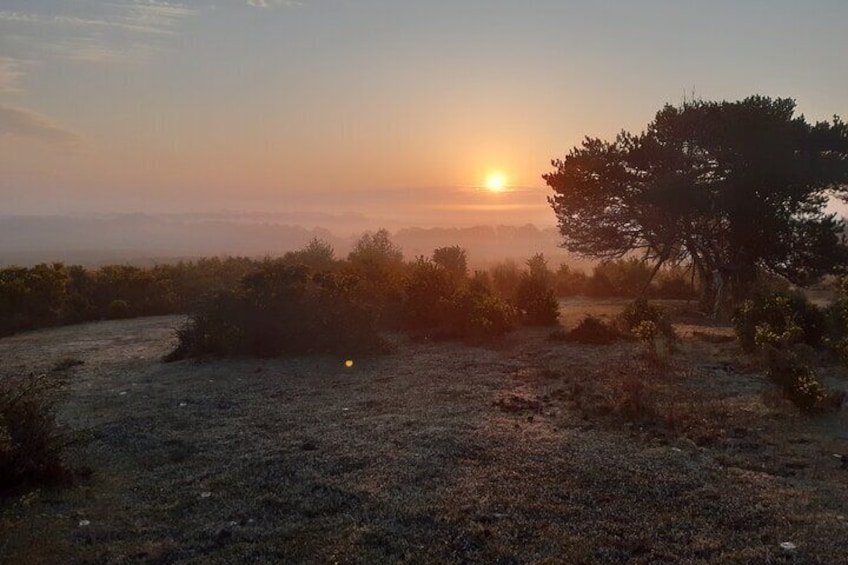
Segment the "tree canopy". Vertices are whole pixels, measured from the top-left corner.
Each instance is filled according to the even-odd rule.
[[[753,280],[759,270],[777,274],[797,284],[807,284],[827,273],[844,269],[848,263],[843,222],[825,211],[830,195],[848,199],[848,126],[836,116],[831,122],[810,123],[795,114],[796,104],[790,99],[753,96],[737,102],[691,101],[678,107],[666,105],[640,135],[622,131],[613,142],[588,137],[562,159],[551,161],[555,171],[542,176],[555,193],[548,200],[557,216],[564,247],[584,256],[611,260],[638,251],[658,267],[665,263],[688,264],[697,272],[707,303],[720,304],[724,287],[742,288]]]

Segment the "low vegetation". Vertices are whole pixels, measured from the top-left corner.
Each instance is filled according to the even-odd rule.
[[[0,497],[26,485],[36,485],[63,482],[71,479],[72,473],[63,460],[63,451],[72,444],[78,441],[80,437],[59,428],[56,421],[56,404],[60,382],[45,373],[39,376],[13,377],[0,380]],[[71,364],[63,363],[61,370],[68,368]]]
[[[779,386],[784,396],[804,413],[816,413],[839,407],[843,393],[828,392],[818,379],[811,352],[829,347],[838,355],[848,330],[848,319],[842,315],[844,306],[841,287],[836,301],[824,309],[812,304],[801,292],[762,292],[743,302],[736,310],[733,316],[734,329],[743,349],[751,353],[759,353],[765,361],[768,378]]]

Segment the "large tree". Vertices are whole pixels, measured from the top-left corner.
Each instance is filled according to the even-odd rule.
[[[806,284],[829,272],[844,270],[848,262],[842,222],[825,211],[829,196],[848,198],[848,126],[837,117],[831,122],[808,123],[803,116],[795,116],[795,101],[757,96],[734,102],[690,101],[679,107],[664,106],[642,134],[620,133],[613,142],[587,138],[560,160],[553,160],[554,171],[542,176],[555,193],[548,199],[557,216],[566,249],[593,258],[609,259],[640,252],[658,268],[666,263],[689,263],[698,275],[706,304],[717,310],[727,289],[744,289],[761,270],[780,275],[797,284]]]

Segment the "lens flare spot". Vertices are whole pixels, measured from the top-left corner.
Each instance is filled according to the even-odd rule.
[[[347,360],[346,360],[344,364],[346,368],[352,368],[354,364],[354,361],[349,359]]]

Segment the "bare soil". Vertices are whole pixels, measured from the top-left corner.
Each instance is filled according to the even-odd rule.
[[[524,329],[489,345],[417,341],[394,335],[395,351],[375,357],[348,356],[160,362],[174,345],[179,316],[105,322],[28,333],[0,340],[0,375],[47,372],[66,383],[59,420],[69,428],[90,430],[94,440],[68,454],[69,464],[93,470],[70,486],[27,491],[0,503],[0,562],[17,563],[746,563],[848,563],[848,468],[834,456],[848,453],[847,410],[813,418],[801,416],[775,393],[754,359],[742,354],[728,329],[682,314],[677,325],[683,337],[678,353],[664,354],[661,363],[645,362],[638,341],[591,347],[548,340],[549,329]],[[563,306],[563,324],[571,327],[586,313],[611,317],[622,303],[571,301]],[[824,366],[825,382],[833,388],[848,388],[845,370]],[[780,548],[783,541],[796,545],[794,552]]]

